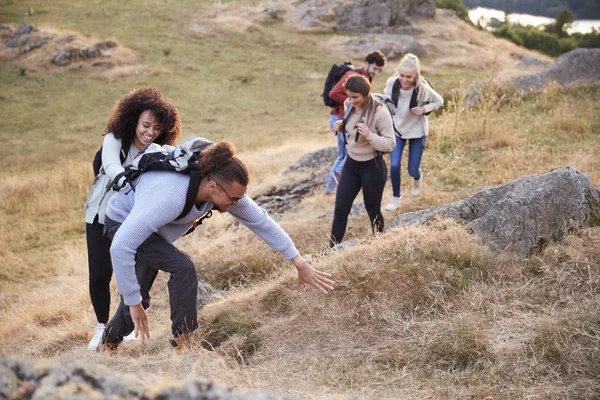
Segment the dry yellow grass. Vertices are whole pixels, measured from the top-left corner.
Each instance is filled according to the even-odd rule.
[[[598,295],[600,284],[600,229],[592,228],[575,233],[524,260],[509,255],[497,256],[459,224],[443,221],[371,237],[366,216],[350,216],[346,239],[361,239],[356,247],[330,253],[326,249],[334,198],[316,192],[279,221],[315,267],[332,273],[339,286],[327,297],[307,289],[296,293],[294,268],[227,215],[215,216],[193,235],[176,243],[195,261],[201,278],[216,288],[230,289],[200,310],[201,325],[192,347],[183,354],[174,353],[167,342],[170,336],[166,274],[159,274],[152,292],[151,341],[124,346],[112,355],[84,350],[96,322],[87,294],[87,261],[82,208],[92,179],[90,160],[100,143],[106,115],[114,101],[133,87],[156,86],[175,102],[183,117],[185,137],[197,134],[231,140],[252,171],[251,195],[303,177],[278,175],[304,153],[335,143],[326,125],[327,114],[318,97],[328,66],[340,56],[321,51],[331,35],[289,32],[285,24],[269,24],[239,34],[227,29],[211,39],[190,39],[188,27],[208,11],[191,1],[136,3],[126,6],[154,10],[135,20],[122,3],[96,4],[29,1],[37,11],[31,23],[82,32],[83,36],[112,37],[139,53],[140,62],[156,73],[91,81],[86,73],[18,76],[17,68],[0,64],[0,108],[7,117],[0,134],[0,349],[38,361],[78,358],[141,376],[159,387],[199,375],[241,390],[260,390],[312,399],[383,398],[593,398],[599,366]],[[405,197],[401,213],[462,199],[489,185],[567,165],[580,169],[600,188],[600,114],[597,84],[568,89],[552,88],[538,94],[489,100],[478,110],[461,110],[458,101],[429,119],[431,130],[423,162],[425,188],[421,198]],[[493,69],[510,70],[517,61],[506,57],[512,51],[531,54],[465,25],[437,19],[419,22],[431,56],[424,59],[424,67],[442,93],[491,75]],[[18,23],[20,3],[0,5],[0,22]],[[392,62],[374,84],[379,88],[395,67]],[[227,5],[235,13],[259,6],[244,3],[245,8]],[[110,28],[101,23],[104,14],[113,20]],[[113,285],[113,311],[119,297]],[[388,184],[383,202],[392,196]],[[428,31],[438,34],[427,43]],[[405,193],[411,183],[403,179]]]

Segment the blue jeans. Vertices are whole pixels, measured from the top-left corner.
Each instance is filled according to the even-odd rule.
[[[333,165],[330,171],[325,191],[326,193],[330,193],[335,189],[336,185],[334,178],[334,172],[337,172],[340,176],[347,156],[347,150],[345,144],[344,137],[344,133],[340,133],[336,135],[337,138],[338,156]],[[336,115],[330,114],[329,124],[331,130],[335,133],[333,126],[336,121],[341,119]]]
[[[408,174],[415,179],[420,179],[421,176],[420,165],[424,149],[425,148],[426,136],[422,137],[417,139],[404,139],[397,137],[396,146],[390,154],[390,171],[393,193],[393,197],[400,197],[401,176],[401,166],[402,154],[407,141],[409,142],[408,161]]]

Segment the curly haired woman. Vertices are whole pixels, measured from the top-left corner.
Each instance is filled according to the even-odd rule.
[[[124,170],[124,165],[129,165],[141,149],[151,143],[163,145],[174,145],[180,134],[181,127],[179,115],[175,107],[165,99],[156,88],[142,88],[131,92],[117,102],[112,111],[104,135],[103,145],[101,151],[101,163],[88,197],[85,207],[86,213],[86,235],[88,254],[89,278],[89,292],[98,323],[96,330],[87,348],[91,350],[97,350],[108,320],[110,305],[110,282],[113,272],[110,254],[110,240],[103,234],[106,210],[109,200],[115,193],[114,191],[105,192],[106,185]]]

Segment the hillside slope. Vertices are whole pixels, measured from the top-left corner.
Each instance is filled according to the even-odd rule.
[[[212,37],[196,36],[188,29],[205,11],[196,1],[66,2],[36,1],[0,3],[0,24],[18,24],[29,7],[35,11],[27,21],[102,38],[112,38],[134,52],[154,72],[109,80],[93,79],[87,71],[53,74],[29,72],[9,63],[0,63],[0,107],[5,118],[0,133],[0,350],[39,362],[79,359],[143,377],[147,371],[172,382],[200,376],[237,389],[296,395],[305,399],[373,397],[393,399],[430,398],[592,398],[598,394],[600,257],[600,231],[596,227],[577,232],[526,259],[493,253],[461,226],[446,220],[370,238],[365,215],[350,217],[347,239],[360,239],[358,247],[333,253],[326,252],[334,199],[317,192],[278,220],[316,267],[332,273],[339,287],[326,297],[311,290],[295,291],[294,274],[276,253],[225,214],[214,217],[193,235],[176,243],[192,257],[202,280],[227,295],[216,295],[201,311],[202,324],[194,346],[184,353],[174,353],[168,343],[169,314],[165,275],[160,273],[152,291],[151,341],[120,348],[115,354],[91,353],[84,349],[95,323],[87,292],[87,267],[82,206],[91,182],[91,159],[100,144],[105,121],[114,101],[135,87],[155,86],[174,101],[182,115],[184,136],[200,135],[234,142],[251,169],[250,195],[256,195],[286,178],[278,174],[307,152],[334,144],[319,96],[328,67],[346,55],[328,52],[336,41],[348,40],[346,34],[293,32],[284,22],[271,22],[256,29],[228,30]],[[461,199],[491,185],[569,164],[585,174],[600,188],[600,113],[598,84],[566,89],[556,88],[520,97],[485,100],[478,110],[464,110],[451,100],[444,111],[430,117],[430,135],[423,163],[427,183],[420,198],[407,198],[400,212],[418,210]],[[414,22],[430,54],[423,59],[424,71],[441,92],[468,85],[504,68],[511,72],[520,61],[509,56],[514,51],[548,60],[438,13],[436,20]],[[397,60],[392,60],[373,85],[379,88],[394,71]],[[239,1],[226,6],[256,9],[262,4]],[[383,201],[392,196],[388,184]]]

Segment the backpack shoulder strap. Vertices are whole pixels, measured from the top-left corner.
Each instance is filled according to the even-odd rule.
[[[122,145],[120,153],[120,159],[122,165],[125,161],[129,152],[131,143],[128,144],[122,143]]]
[[[397,106],[399,98],[400,92],[400,82],[399,78],[396,78],[396,80],[394,82],[392,90],[392,100],[395,106]]]
[[[188,189],[187,191],[185,204],[183,209],[179,216],[175,219],[178,220],[182,218],[189,213],[194,205],[200,183],[202,177],[200,173],[197,169],[191,169],[190,172],[190,179]]]

